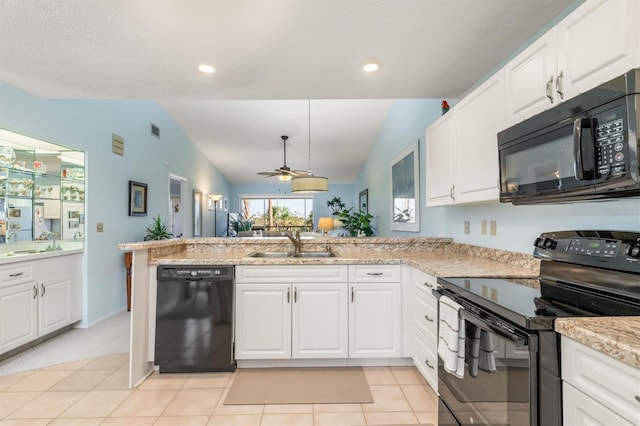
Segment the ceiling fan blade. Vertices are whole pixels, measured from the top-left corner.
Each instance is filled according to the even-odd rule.
[[[274,171],[276,172],[259,172],[256,174],[260,175],[264,175],[268,177],[273,176],[275,176],[281,174],[279,171]]]

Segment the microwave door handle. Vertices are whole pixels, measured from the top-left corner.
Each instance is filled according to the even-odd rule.
[[[574,164],[574,175],[577,180],[588,180],[593,179],[593,169],[585,170],[585,166],[584,163],[587,149],[591,151],[591,157],[593,157],[593,146],[589,146],[589,144],[585,143],[585,139],[593,144],[593,138],[583,138],[583,129],[592,129],[592,123],[590,119],[579,118],[574,121],[573,134]]]

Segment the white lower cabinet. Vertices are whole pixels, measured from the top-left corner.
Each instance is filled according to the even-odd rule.
[[[564,336],[561,337],[561,352],[563,391],[563,424],[569,426],[594,425],[640,425],[640,369],[634,367]]]
[[[402,357],[402,324],[400,274],[400,265],[375,265],[351,267],[327,265],[321,266],[301,265],[297,266],[237,266],[236,271],[236,298],[235,355],[238,360],[385,358]]]
[[[80,320],[82,312],[82,254],[74,254],[14,263],[0,267],[0,354],[10,351]]]
[[[413,269],[412,274],[413,308],[413,334],[414,348],[412,356],[415,365],[422,374],[433,389],[437,392],[437,372],[438,358],[437,354],[438,332],[438,302],[431,292],[436,286],[436,278],[429,275],[417,269]]]

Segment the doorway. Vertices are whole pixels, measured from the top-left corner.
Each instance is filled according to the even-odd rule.
[[[184,220],[185,186],[187,179],[177,175],[169,174],[169,219],[171,232],[175,238],[180,238],[183,236],[184,228]]]

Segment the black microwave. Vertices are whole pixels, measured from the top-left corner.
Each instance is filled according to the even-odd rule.
[[[521,204],[554,203],[619,197],[640,196],[639,140],[638,125],[640,118],[640,69],[636,69],[498,133],[498,145],[500,172],[500,201]]]

